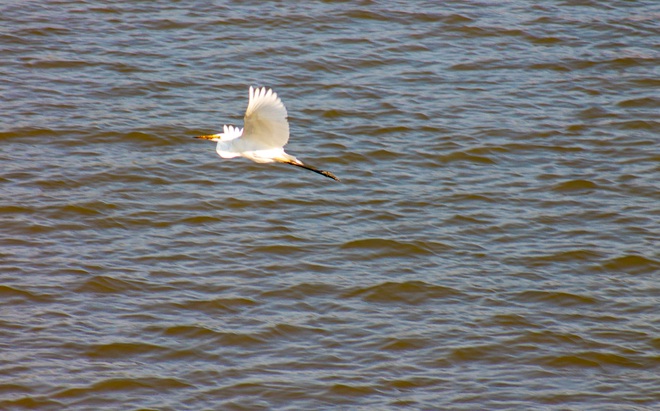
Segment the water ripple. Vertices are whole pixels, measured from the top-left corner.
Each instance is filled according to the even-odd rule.
[[[335,2],[188,4],[89,0],[81,2],[6,2],[0,8],[3,23],[16,29],[1,34],[0,117],[0,332],[5,349],[0,359],[0,409],[88,410],[143,409],[533,409],[651,409],[658,401],[657,355],[658,187],[657,6],[652,2],[445,2],[441,4],[397,1],[346,5]],[[273,86],[287,106],[292,134],[286,151],[342,177],[341,184],[283,165],[219,159],[212,144],[191,137],[221,130],[222,123],[241,125],[249,85]]]

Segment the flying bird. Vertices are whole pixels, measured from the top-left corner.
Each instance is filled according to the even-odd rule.
[[[229,125],[224,125],[222,133],[198,136],[194,138],[217,141],[216,151],[220,157],[225,158],[244,157],[258,163],[271,163],[276,162],[288,164],[309,170],[335,180],[340,181],[333,173],[315,168],[286,153],[283,148],[289,140],[289,125],[287,119],[287,110],[275,92],[271,89],[250,87],[248,106],[244,118],[244,128],[240,128]]]

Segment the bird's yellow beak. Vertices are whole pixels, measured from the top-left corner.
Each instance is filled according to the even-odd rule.
[[[220,140],[220,135],[216,134],[212,135],[204,135],[193,137],[199,139],[203,139],[207,140],[216,141]]]

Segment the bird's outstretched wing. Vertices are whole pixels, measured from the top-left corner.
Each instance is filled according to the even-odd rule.
[[[221,135],[222,141],[226,141],[235,139],[241,136],[243,132],[242,128],[235,127],[231,125],[224,125],[223,128],[223,133],[221,133]]]
[[[244,131],[242,137],[244,141],[253,147],[252,150],[263,150],[282,147],[289,141],[289,125],[287,119],[287,111],[283,104],[275,92],[271,89],[250,87],[249,92],[249,100],[248,105],[244,119]]]

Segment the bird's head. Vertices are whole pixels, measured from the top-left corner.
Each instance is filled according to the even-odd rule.
[[[204,135],[195,137],[195,138],[208,140],[215,141],[227,141],[235,139],[241,136],[243,132],[243,128],[240,128],[232,126],[225,125],[223,128],[223,132],[221,133],[209,135]]]
[[[215,141],[219,141],[221,140],[223,136],[222,133],[218,133],[218,134],[207,135],[203,135],[194,137],[194,138],[208,140]]]

